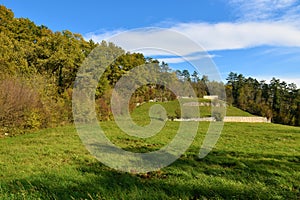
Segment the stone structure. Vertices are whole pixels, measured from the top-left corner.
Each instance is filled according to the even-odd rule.
[[[206,95],[202,97],[205,99],[213,100],[218,99],[218,96],[216,95]]]
[[[226,116],[223,121],[226,122],[240,122],[257,123],[270,123],[271,121],[264,117],[248,117],[230,116]],[[194,118],[182,119],[184,118],[178,119],[174,119],[174,121],[216,121],[214,117],[206,117],[204,118]]]
[[[226,116],[223,121],[226,122],[241,122],[258,123],[270,123],[270,119],[269,121],[266,117],[247,117],[231,116]]]
[[[216,121],[214,117],[206,117],[202,118],[188,118],[184,119],[186,118],[174,119],[174,121],[210,121],[208,122],[212,121]]]

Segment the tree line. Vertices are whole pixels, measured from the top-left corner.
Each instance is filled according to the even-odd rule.
[[[241,109],[256,115],[264,116],[272,120],[272,122],[282,124],[300,126],[300,91],[294,83],[287,84],[287,83],[273,77],[269,84],[264,81],[259,81],[254,78],[249,77],[247,78],[240,74],[235,73],[231,72],[228,76],[227,80],[226,89],[227,103],[235,106]]]

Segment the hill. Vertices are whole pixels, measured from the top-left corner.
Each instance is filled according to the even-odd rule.
[[[159,102],[148,102],[138,106],[138,107],[133,110],[132,115],[133,119],[138,122],[143,122],[141,123],[149,122],[149,115],[147,114],[149,110],[152,106],[157,104],[162,106],[166,109],[167,116],[172,117],[183,117],[177,112],[180,112],[180,105],[177,99],[173,101]],[[199,98],[199,99],[188,98],[186,99],[180,99],[183,103],[184,109],[185,109],[189,110],[187,111],[190,115],[189,118],[198,117],[210,117],[212,116],[212,112],[211,101],[206,99]],[[249,117],[254,116],[254,115],[233,106],[226,106],[226,116],[232,116]],[[194,111],[195,106],[188,103],[196,104],[200,104],[202,106],[197,106],[199,109],[199,114]],[[225,102],[219,101],[219,105]]]

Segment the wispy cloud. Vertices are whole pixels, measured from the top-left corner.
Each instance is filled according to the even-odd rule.
[[[297,0],[250,0],[252,1],[246,0],[230,0],[229,3],[233,8],[236,14],[239,18],[239,20],[244,21],[288,21],[292,23],[299,22],[300,10],[300,2]]]
[[[194,55],[179,56],[175,56],[171,57],[170,56],[162,57],[159,54],[157,60],[161,62],[163,61],[170,64],[177,63],[182,63],[188,61],[195,61],[201,59],[206,59],[206,58],[210,59],[218,56],[213,54],[209,54],[205,53],[205,54],[198,53]],[[155,59],[155,55],[153,55],[154,57]]]
[[[296,56],[299,58],[300,52],[300,48],[298,47],[299,48],[295,47],[293,48],[291,47],[287,48],[279,47],[273,47],[275,48],[270,48],[261,52],[259,52],[257,53],[263,55],[267,55],[284,56],[290,56],[288,57],[293,56],[291,57]]]

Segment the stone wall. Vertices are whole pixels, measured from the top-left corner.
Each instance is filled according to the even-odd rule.
[[[269,122],[271,121],[264,117],[246,117],[230,116],[226,116],[223,121],[226,122],[240,122],[257,123],[271,123]],[[196,118],[182,119],[184,118],[178,119],[174,119],[174,121],[216,121],[214,117],[207,117],[205,118]]]
[[[218,96],[216,95],[206,95],[202,97],[205,99],[213,100],[218,99]]]
[[[213,117],[206,117],[202,118],[186,118],[188,119],[182,118],[178,119],[174,119],[174,121],[215,121],[215,118]]]
[[[230,116],[226,116],[223,121],[226,122],[241,122],[258,123],[270,123],[270,121],[265,117],[246,117]]]

